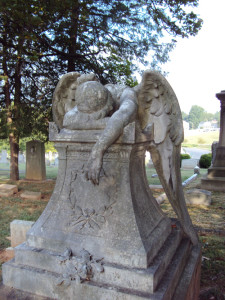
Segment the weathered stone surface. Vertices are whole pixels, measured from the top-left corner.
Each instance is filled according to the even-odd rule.
[[[197,179],[198,175],[196,172],[195,174],[194,174],[183,182],[182,185],[184,187],[191,183],[193,181]]]
[[[164,190],[162,186],[163,185],[149,185],[150,190],[159,192],[163,192]]]
[[[202,178],[201,183],[201,188],[206,190],[213,191],[225,192],[225,178],[223,177],[206,178],[208,177],[204,178]]]
[[[14,251],[14,247],[8,247],[5,249],[7,256],[7,258],[10,259],[14,258],[15,252]]]
[[[213,166],[215,161],[216,155],[216,151],[219,143],[216,141],[214,141],[211,146],[212,158],[212,164]]]
[[[21,290],[6,286],[0,283],[0,290],[1,300],[50,300],[50,298],[38,296],[32,293],[25,292],[21,291]]]
[[[197,189],[193,189],[186,191],[185,195],[186,197],[186,202],[187,204],[200,205],[211,205],[211,200],[212,202],[211,196],[211,192],[205,190]]]
[[[200,169],[197,165],[194,169],[194,174],[196,174],[200,175]]]
[[[156,72],[145,71],[141,85],[131,88],[110,84],[104,87],[92,76],[70,73],[59,82],[54,95],[53,108],[55,123],[50,123],[50,140],[54,141],[59,155],[59,167],[56,185],[50,201],[41,216],[27,234],[26,243],[15,248],[15,259],[3,265],[3,281],[5,285],[54,299],[99,299],[135,300],[142,299],[172,299],[182,277],[194,245],[199,245],[197,235],[193,228],[185,203],[180,174],[180,148],[183,137],[181,113],[175,94],[165,78]],[[181,224],[171,220],[163,213],[149,188],[145,172],[145,153],[148,149],[164,189],[178,216]],[[186,290],[192,289],[193,281],[189,281]],[[193,300],[197,300],[196,294]]]
[[[35,140],[26,143],[26,179],[31,180],[45,180],[46,178],[45,157],[45,150],[44,143],[40,141],[35,141]]]
[[[29,230],[30,230],[34,223],[35,222],[29,221],[19,220],[15,220],[10,223],[11,242],[11,246],[14,247],[26,241],[26,235],[28,231]]]
[[[22,199],[38,200],[42,199],[41,198],[41,192],[25,191],[21,193],[20,196]]]
[[[0,196],[3,196],[8,197],[18,192],[18,188],[17,185],[5,184],[0,184]]]
[[[164,193],[162,194],[156,198],[156,201],[159,203],[157,204],[162,204],[167,198],[166,194]]]

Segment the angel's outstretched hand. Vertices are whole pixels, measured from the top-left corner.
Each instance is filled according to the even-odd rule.
[[[91,155],[89,159],[86,167],[85,174],[87,180],[91,180],[94,185],[99,184],[99,177],[102,166],[102,160],[103,156],[99,153],[96,156],[92,154]]]

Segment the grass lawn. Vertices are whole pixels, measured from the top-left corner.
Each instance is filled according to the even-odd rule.
[[[218,141],[219,139],[219,131],[212,131],[210,132],[199,132],[199,134],[197,135],[189,136],[185,136],[184,141],[182,145],[182,147],[192,147],[204,149],[211,150],[211,146],[214,141]]]
[[[189,205],[188,209],[194,225],[198,230],[200,240],[202,244],[202,252],[203,256],[201,282],[201,290],[205,292],[200,300],[213,299],[223,300],[222,296],[225,292],[225,232],[224,228],[225,220],[225,193],[212,192],[212,205],[208,207],[202,206],[193,206]],[[55,185],[55,180],[50,180],[43,182],[27,182],[23,180],[12,182],[8,180],[8,176],[5,171],[0,170],[0,183],[6,182],[18,185],[19,193],[11,197],[4,197],[0,198],[0,266],[6,259],[4,249],[10,245],[10,241],[6,238],[10,235],[9,225],[12,220],[19,219],[36,221],[44,209],[49,200]],[[35,201],[20,199],[20,193],[25,190],[36,191],[41,191],[43,196],[41,200]],[[164,212],[170,217],[176,217],[168,201],[166,200],[161,206]],[[151,175],[156,173],[154,169],[147,168],[146,170],[148,179],[150,184],[159,184],[159,178],[151,178]],[[55,178],[57,175],[57,167],[47,167],[47,178]],[[183,182],[193,174],[193,170],[181,170]],[[196,188],[200,188],[200,177],[184,189]],[[202,175],[207,170],[201,171]],[[155,198],[159,193],[154,193]],[[1,280],[1,269],[0,271],[0,282]],[[2,169],[1,164],[0,169]]]

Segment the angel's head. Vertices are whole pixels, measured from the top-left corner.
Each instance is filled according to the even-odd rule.
[[[84,113],[93,114],[95,115],[94,118],[97,119],[103,118],[108,115],[112,111],[113,107],[113,102],[112,97],[108,90],[100,83],[96,81],[88,81],[81,84],[77,87],[75,95],[76,103],[78,110],[79,111]]]

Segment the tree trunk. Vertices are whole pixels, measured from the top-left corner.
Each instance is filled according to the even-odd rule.
[[[15,137],[13,127],[15,127],[13,123],[12,116],[11,106],[10,87],[8,68],[7,61],[7,22],[3,25],[5,25],[5,30],[3,34],[3,41],[4,39],[3,48],[3,68],[5,84],[3,90],[4,90],[5,100],[7,119],[7,124],[9,136],[10,152],[10,179],[15,181],[19,179],[18,159],[19,147],[19,139]]]
[[[18,43],[18,52],[16,65],[15,70],[15,86],[14,103],[12,121],[11,127],[11,131],[9,136],[10,148],[10,179],[13,180],[19,180],[19,167],[18,163],[19,151],[19,130],[17,122],[19,120],[20,116],[20,109],[21,85],[21,78],[22,60],[21,55],[22,57],[22,48],[24,40],[24,39],[20,37]]]
[[[19,145],[19,140],[12,132],[9,137],[10,149],[10,179],[14,181],[20,180],[19,179],[19,170],[18,163]]]
[[[79,1],[75,1],[71,10],[71,20],[70,33],[69,31],[70,37],[70,43],[68,51],[69,53],[68,63],[67,68],[67,72],[70,72],[75,71],[76,60],[75,57],[77,49],[77,33],[78,29],[79,13]]]

